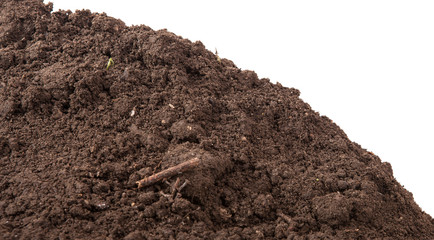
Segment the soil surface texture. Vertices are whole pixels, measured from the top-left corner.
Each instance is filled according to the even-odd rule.
[[[0,239],[307,239],[434,239],[434,219],[420,209],[409,192],[402,187],[393,176],[391,165],[347,138],[346,134],[330,119],[317,113],[299,98],[299,91],[258,78],[254,71],[241,70],[230,60],[220,58],[206,49],[201,42],[192,42],[165,30],[155,31],[144,25],[128,27],[120,20],[86,10],[52,12],[52,4],[45,5],[41,0],[1,0],[0,8]],[[163,171],[163,178],[139,187],[137,181],[170,168],[169,175]],[[114,64],[107,68],[110,57]]]

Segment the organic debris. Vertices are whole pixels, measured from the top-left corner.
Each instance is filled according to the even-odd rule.
[[[86,10],[52,12],[52,4],[45,5],[41,0],[2,0],[0,8],[0,238],[7,239],[434,239],[434,220],[419,208],[411,195],[394,179],[391,166],[349,140],[343,131],[327,117],[321,116],[300,99],[298,90],[271,83],[268,79],[259,79],[253,71],[241,70],[228,59],[221,59],[198,42],[191,42],[165,30],[155,31],[143,25],[128,27],[120,20]],[[106,71],[108,56],[117,62]]]

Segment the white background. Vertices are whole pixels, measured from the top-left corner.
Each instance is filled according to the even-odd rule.
[[[434,1],[368,0],[359,1],[347,0],[258,1],[231,1],[227,0],[211,1],[134,1],[122,0],[114,1],[52,0],[55,9],[90,9],[94,12],[105,12],[109,15],[123,20],[127,25],[145,24],[156,30],[164,28],[192,41],[200,40],[213,52],[217,47],[220,57],[232,60],[239,68],[254,70],[261,78],[265,77],[289,87],[295,87],[301,91],[301,98],[311,105],[313,109],[330,118],[340,126],[350,138],[392,165],[396,179],[413,194],[416,201],[423,210],[434,217],[434,200],[433,196],[434,182],[433,169],[434,151],[434,88],[432,84],[434,79]]]

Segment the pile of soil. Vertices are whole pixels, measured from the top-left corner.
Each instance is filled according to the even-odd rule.
[[[241,70],[229,60],[221,59],[206,49],[201,42],[191,42],[165,30],[155,31],[143,25],[128,27],[120,20],[86,10],[52,12],[52,4],[45,5],[41,0],[9,0],[0,2],[0,192],[0,239],[376,239],[434,239],[434,220],[415,204],[412,195],[395,180],[390,165],[348,139],[345,133],[327,117],[321,116],[300,99],[298,90],[271,83],[268,79],[259,79],[253,71]],[[136,181],[195,158],[200,159],[199,164],[185,172],[139,189]],[[113,59],[114,65],[106,69],[109,58]]]

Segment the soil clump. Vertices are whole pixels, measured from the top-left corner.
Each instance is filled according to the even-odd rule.
[[[52,5],[36,0],[15,1],[9,0],[0,2],[0,239],[303,239],[434,239],[434,220],[417,206],[413,198],[394,178],[391,166],[349,139],[337,125],[325,116],[321,116],[300,99],[298,90],[271,83],[268,79],[259,79],[253,71],[241,70],[230,60],[218,58],[200,42],[192,42],[165,30],[155,31],[144,25],[128,27],[120,20],[86,10],[52,12]],[[139,189],[136,181],[196,158],[201,162],[184,172]],[[106,69],[109,58],[113,59],[114,65]]]

